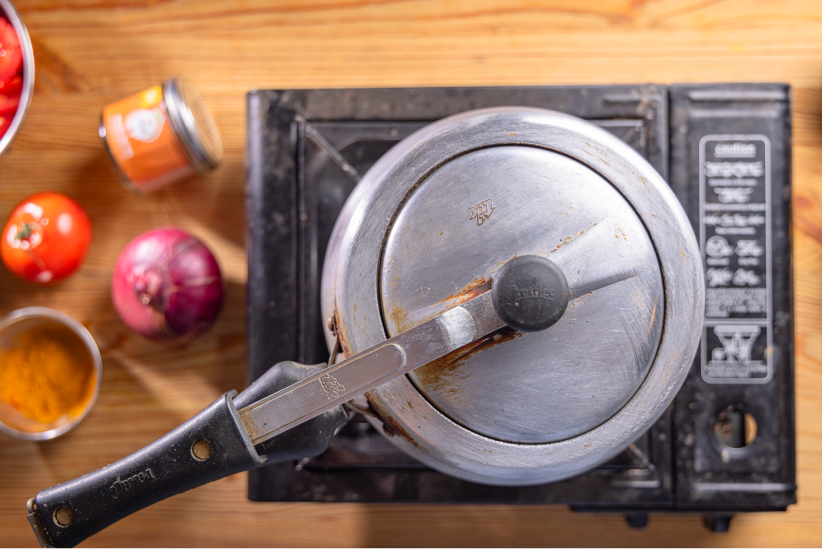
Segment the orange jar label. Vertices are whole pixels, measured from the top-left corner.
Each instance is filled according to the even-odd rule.
[[[161,86],[154,86],[140,93],[107,106],[103,111],[103,123],[106,133],[106,141],[116,163],[135,188],[142,192],[150,191],[195,174],[196,170],[191,165],[169,123]]]

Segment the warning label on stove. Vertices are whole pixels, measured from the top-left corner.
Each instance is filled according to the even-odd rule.
[[[702,375],[705,380],[711,382],[727,382],[731,380],[746,383],[765,382],[770,380],[771,374],[769,351],[771,338],[770,327],[751,324],[734,324],[709,326],[704,329],[702,344]]]
[[[758,315],[765,316],[767,312],[767,290],[759,288],[747,289],[730,289],[721,288],[717,289],[710,289],[710,297],[706,297],[706,316],[716,318],[728,317],[736,313],[753,316]]]
[[[706,333],[703,338],[703,379],[713,383],[761,383],[771,378],[771,365],[765,352],[770,340],[771,300],[771,160],[770,141],[763,135],[710,135],[702,138],[699,152],[700,174],[700,245],[704,264],[706,287]]]

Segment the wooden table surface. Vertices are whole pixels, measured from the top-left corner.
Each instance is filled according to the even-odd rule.
[[[136,450],[182,422],[226,390],[245,387],[245,234],[243,213],[245,94],[251,88],[582,84],[708,82],[787,82],[794,87],[794,222],[798,499],[787,513],[738,515],[728,534],[709,534],[697,516],[652,515],[646,530],[629,530],[621,516],[576,514],[563,507],[365,505],[361,504],[267,504],[247,502],[244,473],[200,488],[133,515],[86,542],[85,546],[436,545],[688,545],[822,545],[822,282],[822,4],[817,0],[588,0],[441,1],[343,0],[226,1],[222,0],[18,0],[18,5],[36,48],[37,86],[29,116],[10,153],[0,158],[0,221],[25,196],[44,189],[67,193],[87,209],[94,227],[94,240],[85,264],[72,278],[55,286],[38,287],[19,280],[0,267],[0,315],[24,306],[48,306],[67,312],[86,325],[100,346],[104,364],[103,386],[95,410],[76,430],[56,440],[39,444],[0,436],[0,545],[36,546],[25,516],[25,501],[39,490],[95,469]],[[164,224],[178,225],[201,237],[216,253],[228,281],[225,308],[211,332],[184,348],[167,348],[129,332],[117,317],[110,302],[109,281],[118,252],[139,232]],[[95,131],[103,105],[176,75],[188,77],[210,104],[226,146],[225,164],[212,174],[142,198],[126,191],[114,177]]]

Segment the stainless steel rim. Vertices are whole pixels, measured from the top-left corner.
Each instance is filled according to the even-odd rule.
[[[36,318],[43,318],[56,321],[66,326],[79,336],[85,344],[91,355],[97,380],[91,397],[84,411],[71,421],[52,430],[35,433],[17,430],[0,422],[0,431],[17,438],[34,441],[40,441],[52,439],[61,435],[75,427],[90,413],[97,401],[102,379],[102,360],[98,347],[88,330],[80,323],[68,315],[59,311],[44,307],[29,307],[13,311],[0,320],[0,332],[9,326],[22,320]]]
[[[8,130],[0,141],[0,156],[8,149],[16,136],[28,112],[33,94],[35,72],[33,50],[29,34],[18,12],[9,0],[0,0],[0,13],[4,14],[17,32],[20,43],[22,47],[24,72],[23,77],[23,86],[20,103],[17,111]]]
[[[528,485],[558,480],[579,474],[613,457],[644,433],[667,408],[687,375],[699,341],[704,305],[704,284],[696,239],[683,209],[665,181],[638,153],[609,133],[579,118],[540,109],[507,107],[480,110],[457,115],[427,126],[393,148],[364,176],[342,211],[330,242],[323,275],[322,300],[323,316],[334,316],[345,350],[355,354],[386,339],[377,292],[382,241],[405,197],[437,167],[467,152],[490,146],[521,145],[544,148],[570,156],[602,175],[628,200],[647,229],[657,253],[665,285],[665,315],[663,337],[651,370],[631,400],[607,422],[574,438],[547,444],[514,444],[483,437],[452,422],[424,399],[407,378],[398,378],[369,393],[369,402],[379,416],[393,427],[391,440],[411,455],[438,470],[472,481],[500,485]]]
[[[187,155],[196,169],[201,172],[216,168],[220,162],[220,158],[210,153],[209,148],[205,146],[200,131],[214,131],[217,138],[219,151],[222,151],[222,147],[219,143],[219,135],[209,112],[207,123],[211,128],[199,128],[196,122],[190,106],[186,100],[183,88],[185,84],[178,78],[166,80],[163,85],[163,96],[170,122]]]

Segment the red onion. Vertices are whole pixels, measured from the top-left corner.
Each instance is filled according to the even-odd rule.
[[[220,311],[223,291],[219,267],[213,255],[199,240],[181,229],[170,227],[163,227],[145,233],[137,237],[123,250],[116,264],[112,284],[112,295],[114,306],[124,323],[137,332],[151,339],[163,341],[177,341],[190,339],[207,329]]]

